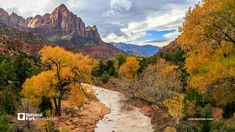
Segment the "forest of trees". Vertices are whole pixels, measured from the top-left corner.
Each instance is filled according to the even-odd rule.
[[[20,99],[20,95],[18,94],[21,90],[21,87],[24,82],[26,78],[30,77],[40,72],[41,70],[40,66],[38,64],[38,59],[34,57],[26,55],[26,54],[21,53],[17,55],[0,55],[0,85],[1,83],[0,90],[0,130],[7,131],[11,128],[7,115],[14,115],[18,106],[17,103]]]

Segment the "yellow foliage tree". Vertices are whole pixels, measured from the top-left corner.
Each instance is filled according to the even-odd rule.
[[[121,66],[119,70],[119,74],[120,74],[129,79],[132,79],[137,77],[137,73],[140,67],[139,65],[139,61],[134,57],[130,57],[132,56],[126,58],[126,62],[122,65]]]
[[[190,77],[192,78],[189,80],[189,84],[194,88],[201,94],[205,94],[209,92],[210,91],[208,91],[210,87],[215,81],[225,78],[231,77],[235,77],[235,55],[231,55],[231,56],[224,58],[226,57],[221,57],[217,59],[214,61],[208,61],[205,65],[201,65],[198,69],[198,73]]]
[[[215,100],[217,104],[222,105],[220,104],[225,105],[234,101],[235,99],[235,76],[231,77],[226,77],[222,79],[218,80],[212,84],[211,89],[211,97]]]
[[[83,92],[82,91],[81,85],[78,83],[74,83],[76,84],[70,84],[73,85],[69,87],[71,87],[70,94],[68,99],[71,105],[73,106],[77,106],[79,107],[83,105],[85,98],[85,96]]]
[[[177,132],[175,128],[173,127],[169,127],[169,126],[163,129],[165,130],[162,132]]]
[[[92,90],[92,85],[86,84],[74,83],[70,85],[71,90],[70,91],[68,100],[71,105],[80,107],[81,106],[82,106],[85,101],[85,97],[86,98],[93,100],[97,100],[96,95],[93,89]]]
[[[235,0],[204,0],[199,4],[194,7],[194,8],[189,10],[186,14],[185,20],[181,29],[182,33],[177,41],[181,46],[187,53],[185,63],[186,72],[190,75],[188,83],[191,87],[197,90],[200,94],[205,96],[209,94],[217,101],[219,100],[214,97],[219,94],[211,89],[215,82],[221,82],[218,80],[223,80],[227,78],[231,78],[235,77],[235,62],[235,47],[235,35],[234,31],[235,27]],[[216,90],[225,93],[229,93],[228,97],[232,97],[232,93],[230,88],[226,86],[227,88],[224,87]],[[222,98],[227,100],[220,100],[219,102],[224,104],[229,102],[234,98]],[[230,84],[233,82],[224,81],[228,84]],[[233,79],[228,79],[230,81]]]
[[[33,103],[37,104],[40,103],[40,99],[42,95],[49,97],[53,99],[55,110],[55,114],[57,115],[61,115],[61,101],[64,95],[64,94],[68,94],[70,90],[74,83],[89,82],[92,68],[92,65],[95,63],[93,59],[88,56],[85,56],[81,54],[75,54],[71,52],[67,51],[62,48],[58,46],[55,47],[47,46],[40,50],[41,62],[44,66],[48,68],[49,70],[41,72],[41,73],[26,80],[22,87],[23,87],[21,93],[24,97],[28,98],[33,101]]]
[[[192,9],[190,8],[186,15],[183,25],[182,29],[181,27],[182,34],[177,41],[181,45],[183,49],[188,49],[190,50],[195,48],[201,45],[207,44],[208,42],[217,43],[217,44],[223,41],[235,43],[234,29],[235,27],[235,14],[234,16],[235,8],[235,1],[233,0],[203,0],[203,2],[197,5]]]
[[[163,101],[163,103],[168,109],[169,114],[173,117],[177,119],[175,120],[179,121],[181,118],[183,114],[184,108],[184,97],[182,95],[178,94],[177,95],[170,99],[167,99]]]

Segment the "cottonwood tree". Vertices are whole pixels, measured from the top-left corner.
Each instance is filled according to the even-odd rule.
[[[132,56],[126,58],[126,62],[122,65],[120,66],[119,73],[122,77],[123,76],[128,79],[133,79],[137,77],[137,73],[140,67],[139,65],[139,61],[134,57],[130,57]]]
[[[182,33],[177,41],[181,45],[183,49],[187,49],[190,50],[199,46],[200,45],[204,45],[209,43],[219,44],[223,41],[230,42],[234,44],[235,44],[235,33],[234,35],[235,29],[235,14],[234,16],[235,8],[235,1],[233,0],[203,0],[203,2],[197,5],[193,8],[190,8],[186,14],[183,26],[181,29]]]
[[[67,51],[60,47],[56,46],[57,47],[46,46],[39,51],[40,55],[41,63],[48,69],[28,79],[27,78],[22,87],[23,87],[21,93],[24,97],[28,99],[34,104],[39,104],[42,96],[50,97],[53,100],[55,109],[55,114],[61,116],[61,102],[65,94],[69,94],[72,84],[90,81],[91,70],[94,63],[94,60],[88,56],[85,56],[81,54],[75,54],[71,52]],[[82,87],[77,87],[80,88]]]
[[[169,114],[177,120],[178,123],[181,118],[183,114],[184,108],[184,97],[182,95],[178,94],[176,95],[170,99],[167,99],[163,101],[163,103],[168,109]]]
[[[177,41],[181,46],[187,53],[185,63],[185,68],[189,76],[188,85],[192,88],[196,90],[199,94],[203,96],[212,95],[212,98],[219,94],[213,90],[213,88],[219,86],[214,83],[223,81],[228,84],[232,84],[234,82],[227,82],[233,79],[229,79],[226,81],[223,80],[227,78],[231,78],[235,76],[235,55],[234,57],[235,49],[235,14],[234,16],[235,8],[235,0],[203,0],[202,3],[197,5],[193,8],[189,10],[186,14],[185,20],[181,29],[182,33]],[[227,87],[220,87],[219,91],[223,93],[227,91],[229,98],[232,97],[232,92],[228,92],[235,88],[234,87],[231,89]],[[219,102],[224,104],[226,101]]]

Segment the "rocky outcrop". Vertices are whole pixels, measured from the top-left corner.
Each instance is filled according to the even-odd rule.
[[[38,15],[33,18],[29,21],[27,26],[30,28],[31,32],[46,36],[49,38],[52,36],[57,36],[58,38],[66,36],[79,36],[86,39],[94,41],[96,44],[100,44],[102,41],[99,34],[97,29],[96,26],[90,27],[86,27],[84,23],[81,18],[70,12],[64,4],[63,4],[58,7],[50,14],[46,14],[42,16]]]
[[[14,13],[10,14],[9,19],[9,25],[10,25],[15,28],[17,28],[23,30],[27,30],[27,25],[26,27],[27,23],[26,20],[20,16],[19,17],[16,13],[12,12]]]
[[[61,37],[70,36],[78,36],[95,42],[95,44],[101,44],[102,42],[96,26],[89,27],[91,26],[86,27],[84,22],[83,22],[81,18],[70,12],[64,4],[61,4],[59,7],[55,8],[53,12],[50,14],[46,14],[42,16],[41,15],[37,15],[34,17],[30,17],[26,19],[25,19],[13,12],[13,13],[9,15],[4,9],[0,8],[0,22],[11,26],[18,29],[38,34],[42,36],[46,36],[46,38],[55,37],[59,40]]]
[[[114,56],[119,50],[113,46],[105,43],[101,39],[96,26],[86,26],[82,19],[71,12],[68,9],[64,4],[62,4],[56,8],[50,13],[45,14],[41,16],[42,15],[37,15],[34,17],[30,17],[26,19],[20,16],[13,12],[10,16],[4,9],[0,8],[0,22],[17,29],[25,32],[29,32],[34,34],[39,35],[50,42],[61,45],[66,49],[75,52],[83,52],[88,54],[96,58],[105,58]]]
[[[17,14],[13,12],[9,15],[4,9],[0,8],[0,22],[11,26],[12,27],[22,30],[26,30],[28,29],[27,26],[27,21],[23,18],[22,17],[17,15]]]
[[[6,24],[8,24],[9,20],[9,15],[4,9],[0,8],[0,22]]]
[[[165,53],[170,53],[181,49],[180,44],[179,45],[175,39],[174,41],[173,41],[169,44],[161,48],[158,53],[162,53],[160,52]]]

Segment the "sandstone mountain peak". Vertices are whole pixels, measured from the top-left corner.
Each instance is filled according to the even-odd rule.
[[[61,4],[56,8],[67,9],[68,10],[65,4]]]
[[[70,13],[69,9],[65,6],[67,5],[62,4],[60,5],[56,8],[54,10],[52,13],[52,14],[55,13]]]
[[[25,32],[30,32],[42,36],[47,40],[65,47],[69,47],[69,50],[73,50],[80,51],[84,49],[85,52],[94,56],[98,56],[101,54],[102,57],[107,56],[111,54],[114,55],[118,50],[114,47],[112,45],[108,45],[104,42],[101,39],[96,26],[86,26],[82,19],[73,13],[63,4],[61,4],[52,11],[51,13],[47,13],[43,15],[37,15],[34,17],[29,17],[25,19],[15,13],[9,14],[4,9],[0,8],[0,22]],[[108,51],[112,53],[103,53]],[[96,51],[93,53],[91,52]]]

